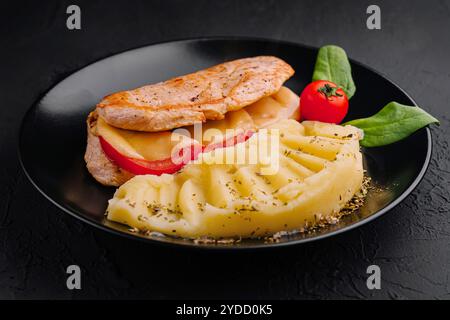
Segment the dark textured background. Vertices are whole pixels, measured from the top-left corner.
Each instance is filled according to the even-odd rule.
[[[448,146],[450,110],[450,1],[374,1],[382,8],[382,31],[368,31],[365,25],[367,7],[372,1],[193,1],[103,1],[13,2],[0,4],[0,71],[0,245],[0,298],[337,298],[450,298],[450,243],[449,194],[450,170]],[[143,45],[166,40],[207,35],[237,35],[267,37],[293,41],[315,46],[333,43],[343,46],[350,56],[382,72],[409,92],[417,102],[441,120],[441,127],[432,127],[434,150],[431,165],[425,178],[416,190],[397,208],[378,220],[348,233],[318,242],[274,251],[251,253],[220,253],[167,249],[116,237],[88,226],[61,212],[41,196],[26,179],[19,165],[16,153],[18,130],[22,116],[35,100],[58,80],[89,63],[117,52]],[[79,264],[83,270],[82,291],[68,291],[65,286],[65,268],[71,264]],[[80,4],[82,11],[82,31],[70,31],[65,28],[66,8],[71,3]],[[377,263],[382,269],[382,290],[370,292],[366,287],[366,267]]]

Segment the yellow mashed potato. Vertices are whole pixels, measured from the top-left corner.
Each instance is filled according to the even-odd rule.
[[[359,149],[360,130],[351,126],[342,126],[308,121],[300,123],[294,120],[283,120],[253,135],[247,142],[201,155],[197,161],[187,164],[179,174],[156,176],[148,175],[135,177],[120,187],[110,201],[107,210],[107,219],[144,231],[155,231],[170,235],[194,239],[201,237],[221,238],[238,237],[258,237],[270,235],[280,231],[298,230],[315,223],[320,219],[336,215],[361,187],[363,180],[362,156]],[[267,142],[268,154],[253,157],[263,142]],[[233,152],[240,155],[232,159],[225,157]]]

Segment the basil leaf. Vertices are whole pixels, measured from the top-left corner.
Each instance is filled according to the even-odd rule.
[[[396,102],[391,102],[376,114],[370,117],[366,118],[349,121],[344,125],[352,125],[361,129],[364,131],[364,138],[361,142],[361,145],[367,147],[376,147],[390,144],[401,140],[407,137],[419,129],[429,124],[434,123],[440,124],[438,120],[417,106],[408,106],[400,104]]]
[[[354,95],[356,88],[351,75],[351,67],[345,51],[340,47],[332,45],[328,45],[321,48],[319,51],[317,58],[313,75],[313,81],[320,80],[327,80],[334,83],[343,89],[349,99]]]

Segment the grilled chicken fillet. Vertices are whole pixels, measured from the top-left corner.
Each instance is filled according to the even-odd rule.
[[[189,125],[199,122],[222,119],[226,112],[240,109],[266,96],[272,95],[278,91],[286,80],[294,74],[292,67],[281,59],[271,56],[258,56],[223,63],[210,68],[155,84],[144,86],[133,90],[114,93],[104,98],[97,106],[97,112],[106,122],[115,127],[132,130],[153,132],[162,131]]]

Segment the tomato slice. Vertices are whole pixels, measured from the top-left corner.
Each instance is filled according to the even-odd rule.
[[[224,141],[206,146],[202,146],[198,144],[194,144],[184,147],[179,150],[174,162],[172,157],[164,159],[149,161],[149,160],[126,157],[119,152],[100,135],[99,138],[102,149],[108,158],[121,168],[136,175],[144,175],[149,174],[153,175],[172,174],[181,170],[185,164],[192,160],[196,160],[201,152],[208,152],[218,148],[229,147],[248,140],[253,135],[253,131],[246,131],[237,135],[224,140]]]
[[[214,150],[218,148],[222,148],[234,146],[235,145],[246,141],[252,136],[254,132],[250,130],[245,130],[247,131],[240,132],[238,135],[225,139],[221,142],[216,143],[212,143],[208,145],[203,148],[203,152],[209,152]]]
[[[181,169],[186,163],[197,158],[202,149],[200,145],[194,144],[180,149],[176,163],[170,158],[152,161],[127,157],[118,152],[113,146],[106,141],[103,137],[99,136],[101,146],[107,157],[121,168],[136,175],[140,175],[153,174],[151,175],[171,174],[175,173]]]

